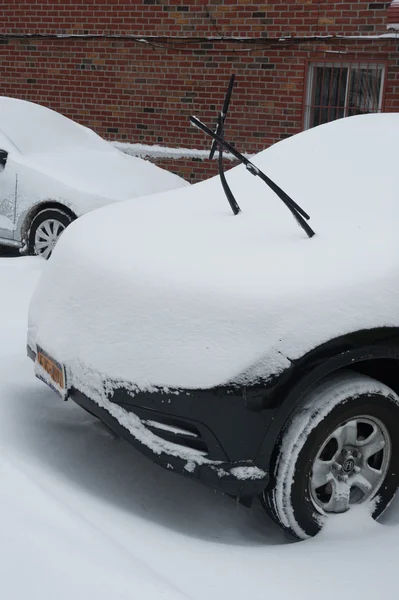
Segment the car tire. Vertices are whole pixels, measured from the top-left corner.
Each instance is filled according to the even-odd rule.
[[[28,248],[29,254],[41,256],[46,259],[50,258],[52,252],[60,236],[73,219],[70,215],[60,209],[45,209],[38,213],[33,219],[29,230],[28,239]]]
[[[368,376],[350,372],[340,372],[316,384],[290,419],[282,434],[273,467],[271,482],[263,494],[261,500],[269,515],[283,528],[299,539],[306,539],[317,534],[323,526],[330,513],[346,512],[353,504],[368,503],[372,516],[377,519],[389,505],[399,484],[399,397],[392,389]]]

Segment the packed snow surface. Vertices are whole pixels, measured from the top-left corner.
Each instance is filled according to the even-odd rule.
[[[329,520],[325,529],[317,538],[301,543],[294,543],[266,518],[259,504],[249,510],[191,480],[176,476],[152,463],[122,440],[114,438],[91,417],[71,402],[64,402],[34,376],[32,363],[25,356],[27,310],[31,293],[46,263],[36,258],[0,258],[0,332],[0,467],[1,479],[0,512],[1,517],[0,556],[1,597],[8,600],[138,600],[232,600],[277,598],[281,600],[349,600],[393,599],[397,597],[399,502],[394,500],[382,524],[375,524],[362,507]]]
[[[187,188],[150,197],[144,201],[125,201],[84,216],[67,229],[46,268],[31,304],[29,341],[34,349],[36,342],[60,362],[74,370],[74,364],[82,364],[109,379],[131,382],[142,388],[155,385],[172,387],[205,388],[229,382],[249,383],[282,371],[290,361],[332,338],[360,329],[399,324],[399,255],[396,142],[399,125],[399,114],[382,114],[348,118],[301,133],[258,154],[253,160],[309,213],[316,236],[309,240],[277,196],[241,165],[229,171],[227,176],[243,212],[236,216],[232,214],[217,177]]]
[[[188,186],[183,179],[145,160],[128,156],[118,150],[91,130],[46,107],[18,99],[0,96],[0,139],[1,147],[13,153],[13,158],[19,165],[31,169],[36,173],[56,181],[71,189],[75,189],[90,195],[116,200],[121,200]],[[58,193],[69,196],[67,188]]]

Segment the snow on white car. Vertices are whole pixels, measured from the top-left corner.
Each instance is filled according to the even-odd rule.
[[[59,236],[72,220],[91,210],[114,202],[189,185],[183,179],[144,160],[125,155],[89,129],[45,107],[15,98],[0,97],[0,244],[22,248],[48,258]]]
[[[274,145],[227,174],[232,214],[217,177],[184,189],[152,196],[144,202],[123,202],[83,216],[65,232],[45,270],[31,303],[27,353],[35,360],[35,373],[66,399],[70,399],[97,416],[161,466],[202,481],[248,504],[259,494],[268,513],[284,528],[302,540],[317,533],[330,513],[344,512],[353,504],[368,503],[375,518],[385,510],[397,489],[399,473],[399,256],[396,136],[399,126],[398,114],[378,114],[352,117],[317,127]],[[311,214],[311,227],[298,228],[287,207],[302,226]],[[224,142],[222,118],[215,136]]]

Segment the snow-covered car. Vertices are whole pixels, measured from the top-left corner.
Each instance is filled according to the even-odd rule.
[[[14,98],[0,97],[0,244],[21,248],[48,258],[59,236],[72,220],[89,211],[113,202],[173,189],[189,185],[183,179],[144,160],[125,155],[89,129],[43,106]]]
[[[248,504],[259,495],[268,513],[284,528],[302,540],[317,533],[331,513],[345,512],[352,504],[365,503],[377,518],[393,499],[399,479],[399,254],[396,134],[399,130],[399,114],[378,114],[347,118],[300,133],[256,155],[248,165],[234,167],[225,176],[242,211],[233,216],[217,177],[181,190],[154,195],[144,202],[126,201],[89,213],[68,228],[54,251],[30,304],[28,353],[35,362],[35,373],[65,399],[69,398],[99,418],[165,468],[198,479]],[[286,209],[296,214],[293,199],[309,211],[313,236],[299,228]],[[257,176],[260,169],[285,190],[287,205]]]

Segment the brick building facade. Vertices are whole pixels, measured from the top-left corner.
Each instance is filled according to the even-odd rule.
[[[399,60],[397,32],[387,30],[389,2],[310,0],[273,1],[257,5],[248,0],[3,0],[0,7],[0,54],[1,94],[42,103],[92,128],[106,139],[163,146],[205,149],[210,145],[203,134],[189,126],[188,115],[195,114],[208,123],[214,124],[231,72],[235,73],[237,82],[226,127],[226,136],[244,152],[253,153],[283,138],[327,120],[364,112],[399,111]],[[216,173],[216,163],[195,156],[190,158],[155,160],[193,181]]]

